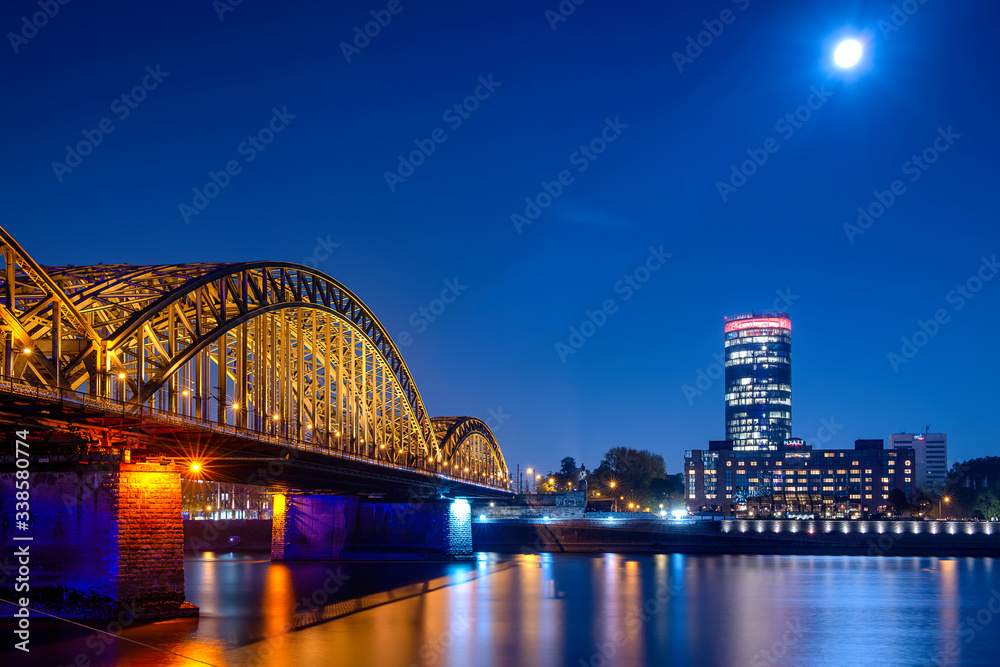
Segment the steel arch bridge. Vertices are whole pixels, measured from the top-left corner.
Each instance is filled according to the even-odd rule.
[[[354,293],[326,274],[299,264],[270,262],[152,266],[117,265],[41,267],[4,230],[0,229],[3,272],[0,276],[0,366],[10,393],[27,392],[68,394],[121,409],[123,415],[139,412],[275,439],[328,454],[420,471],[498,490],[509,489],[509,475],[501,449],[487,424],[473,417],[431,418],[397,346],[374,314]]]

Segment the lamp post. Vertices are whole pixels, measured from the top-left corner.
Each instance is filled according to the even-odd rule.
[[[531,492],[531,483],[532,475],[534,472],[534,468],[526,468],[526,477],[525,492],[529,495]],[[537,493],[537,487],[536,490]]]
[[[942,500],[946,503],[950,502],[950,498],[946,496],[940,499],[939,500],[939,520],[943,518],[942,515],[942,505],[941,507]]]

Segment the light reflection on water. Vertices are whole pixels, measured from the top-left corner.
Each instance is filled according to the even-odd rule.
[[[156,651],[116,640],[108,646],[69,626],[44,624],[37,631],[32,664],[70,665],[82,653],[94,665],[194,665],[185,656],[220,666],[328,667],[344,666],[594,665],[788,665],[846,667],[853,665],[995,665],[995,639],[1000,633],[1000,614],[973,633],[965,620],[979,613],[979,622],[1000,605],[992,559],[881,558],[832,556],[552,554],[512,556],[481,555],[472,563],[270,563],[265,555],[198,557],[186,560],[188,600],[200,606],[203,617],[131,627],[124,636],[174,653]],[[312,612],[302,606],[336,574],[342,585]]]

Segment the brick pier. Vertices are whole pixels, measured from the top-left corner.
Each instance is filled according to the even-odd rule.
[[[31,523],[29,532],[16,530],[14,499],[14,473],[0,473],[0,537],[8,560],[18,547],[28,543],[30,552],[30,605],[56,615],[78,618],[118,618],[123,615],[130,620],[197,616],[198,608],[185,602],[180,468],[155,464],[114,463],[81,467],[74,471],[35,472],[30,475],[31,499]],[[0,597],[13,600],[15,564],[4,563],[6,574],[0,578]],[[31,535],[31,542],[13,541],[15,535]],[[11,608],[3,608],[3,615],[10,616]]]

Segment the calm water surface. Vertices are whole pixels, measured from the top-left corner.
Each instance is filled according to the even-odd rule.
[[[34,625],[33,665],[91,665],[156,666],[189,665],[303,667],[369,666],[572,665],[814,666],[818,667],[948,665],[991,666],[1000,664],[1000,564],[994,559],[885,558],[805,556],[563,555],[502,556],[482,553],[476,563],[271,563],[265,555],[203,555],[186,559],[187,599],[201,608],[201,618],[139,625],[126,629],[122,636],[162,651],[57,623]]]

